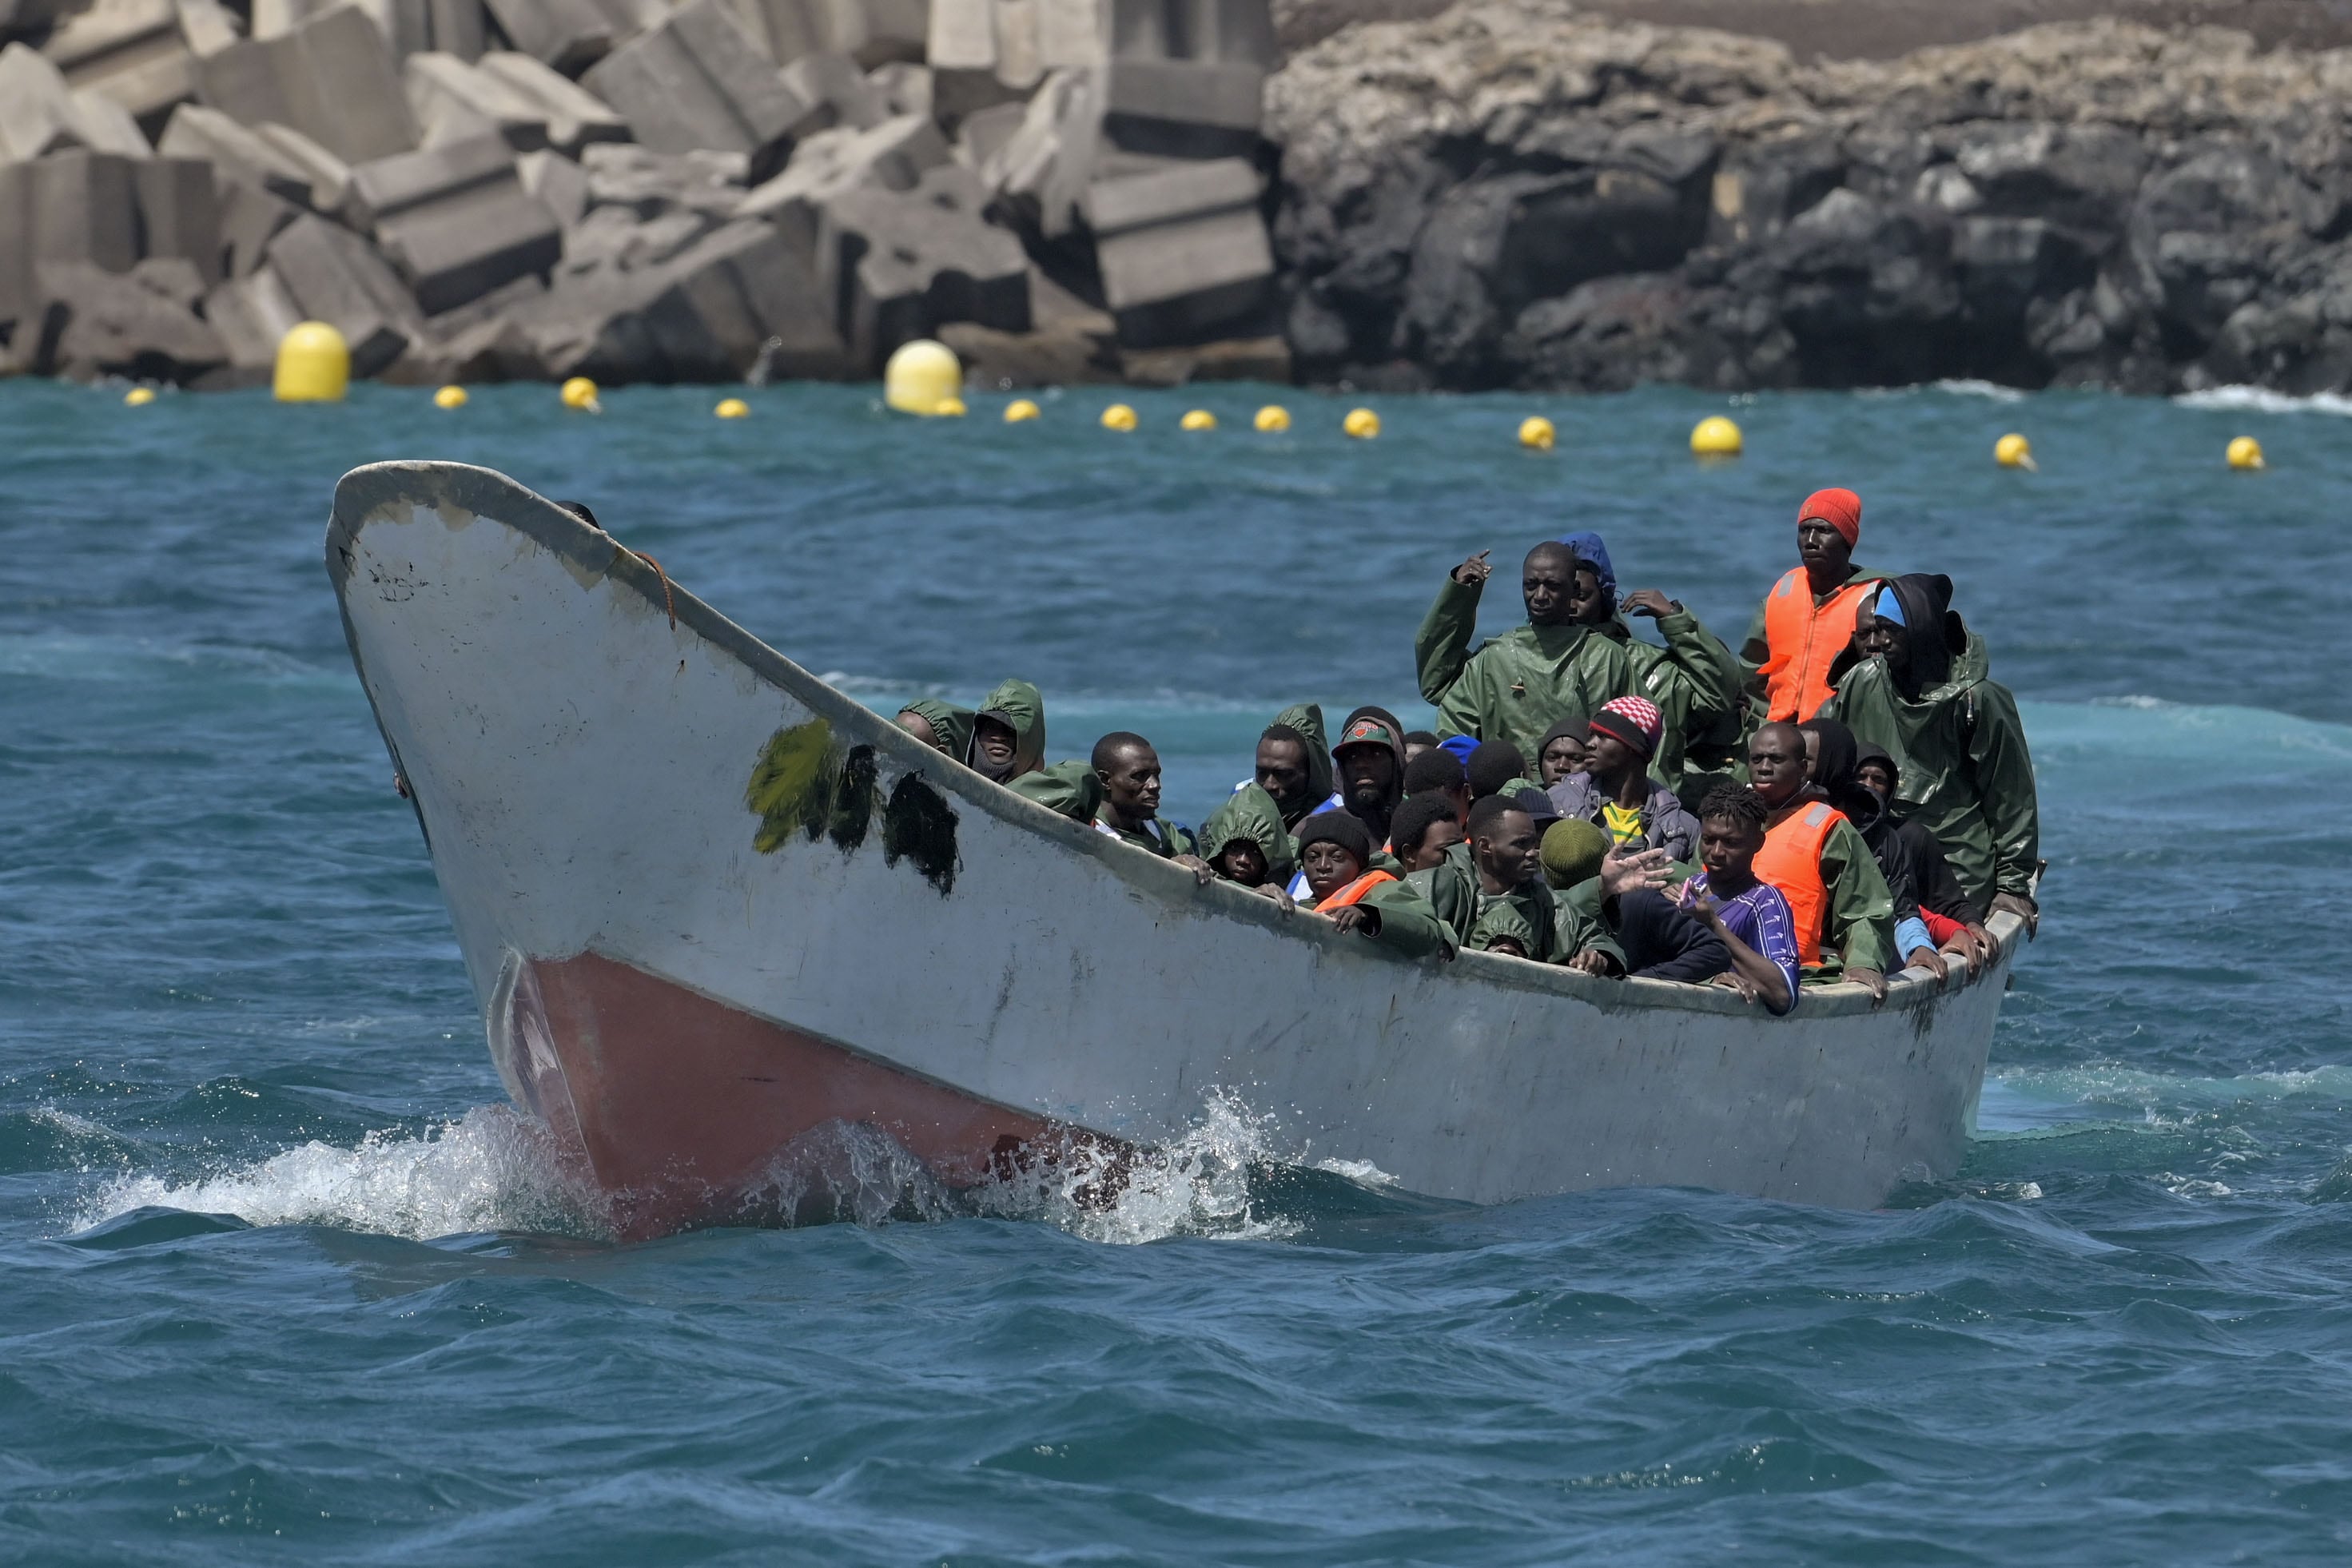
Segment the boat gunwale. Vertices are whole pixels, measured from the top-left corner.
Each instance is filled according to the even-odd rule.
[[[1255,892],[1220,882],[1202,886],[1183,868],[1049,811],[909,736],[890,720],[824,682],[710,605],[600,526],[593,526],[501,472],[477,465],[431,459],[393,459],[356,467],[338,480],[325,544],[327,568],[342,607],[347,640],[364,690],[368,671],[345,594],[352,564],[344,548],[373,521],[395,521],[394,507],[442,514],[449,505],[516,531],[600,580],[616,580],[636,592],[652,613],[664,616],[890,760],[1004,824],[1093,857],[1127,885],[1188,916],[1207,912],[1244,921],[1341,954],[1424,969],[1439,960],[1410,957],[1282,909]],[[1451,962],[1469,967],[1459,977],[1511,990],[1568,996],[1606,1012],[1663,1010],[1759,1016],[1761,1011],[1728,988],[1588,975],[1562,965],[1465,950]],[[1802,990],[1801,1016],[1835,1016],[1927,1009],[1978,984],[1999,983],[2021,945],[2024,921],[2003,910],[1987,921],[2000,950],[1979,976],[1953,984],[1916,968],[1890,973],[1884,1005],[1857,983],[1809,985]],[[409,480],[420,475],[443,500],[422,500]]]

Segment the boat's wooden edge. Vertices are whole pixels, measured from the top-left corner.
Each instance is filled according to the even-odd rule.
[[[1434,959],[1408,960],[1312,920],[1284,912],[1268,900],[1223,884],[1199,885],[1181,868],[1044,809],[912,739],[892,722],[812,675],[598,529],[497,470],[444,460],[391,460],[354,468],[338,482],[325,542],[326,565],[341,603],[346,596],[352,541],[373,521],[410,521],[412,508],[427,508],[456,526],[484,517],[525,535],[568,563],[583,586],[609,577],[632,588],[654,612],[675,612],[677,625],[824,717],[855,743],[871,745],[903,771],[918,772],[974,809],[1098,860],[1125,883],[1172,909],[1250,921],[1282,935],[1397,963],[1434,963]],[[1505,956],[1468,952],[1454,959],[1465,977],[1508,988],[1568,995],[1604,1010],[1662,1008],[1688,1012],[1747,1014],[1752,1007],[1727,989],[1647,980],[1611,980]],[[1807,988],[1797,1016],[1866,1014],[1880,1005],[1858,984]],[[1891,974],[1885,1008],[1908,1011],[1958,992],[1921,970]],[[2001,912],[1989,921],[2001,953],[1973,984],[2002,984],[2024,928],[2021,919]],[[345,605],[343,623],[363,688],[368,684],[366,664]]]

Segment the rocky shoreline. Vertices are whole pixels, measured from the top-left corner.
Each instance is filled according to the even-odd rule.
[[[602,382],[871,378],[897,342],[933,334],[960,350],[978,387],[1245,377],[1381,388],[1614,390],[1658,381],[1722,389],[1893,384],[1948,378],[2162,393],[2246,383],[2299,394],[2352,388],[2352,49],[2259,48],[2247,32],[2103,18],[2056,23],[1883,60],[1801,61],[1781,41],[1631,20],[1553,0],[1383,0],[1394,21],[1348,20],[1316,0],[394,0],[316,7],[307,0],[101,0],[77,13],[43,0],[0,3],[0,373],[150,378],[208,389],[264,382],[278,335],[305,317],[337,325],[361,374],[407,384],[591,376]]]

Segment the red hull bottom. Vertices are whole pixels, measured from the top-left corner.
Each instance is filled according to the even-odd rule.
[[[695,1226],[754,1217],[761,1194],[774,1192],[800,1146],[826,1129],[868,1128],[886,1136],[950,1187],[975,1185],[1049,1132],[1046,1121],[866,1058],[841,1044],[775,1023],[615,960],[589,952],[570,959],[528,961],[515,978],[504,1017],[493,1020],[507,1078],[521,1100],[583,1164],[609,1206],[613,1227],[626,1239],[642,1239]]]

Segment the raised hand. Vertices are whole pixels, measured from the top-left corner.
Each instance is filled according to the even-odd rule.
[[[1661,590],[1651,588],[1634,591],[1621,597],[1619,605],[1623,612],[1657,618],[1674,613],[1678,606]]]
[[[1612,848],[1602,861],[1601,876],[1604,897],[1617,897],[1634,889],[1662,888],[1667,880],[1670,858],[1664,848],[1632,851],[1621,847]]]
[[[1452,578],[1458,584],[1474,586],[1482,584],[1491,576],[1492,567],[1489,559],[1490,550],[1482,550],[1470,557],[1452,571]]]

